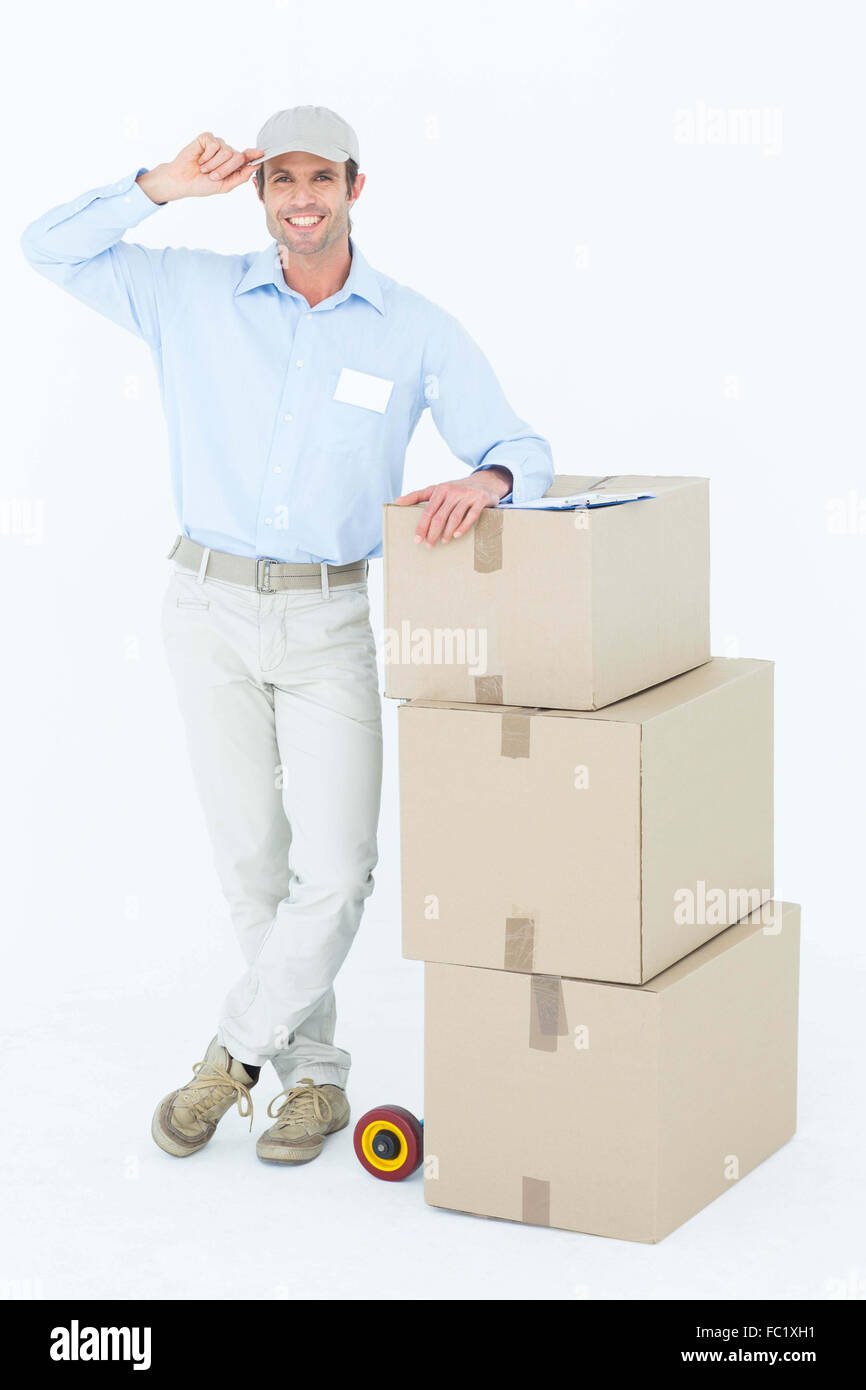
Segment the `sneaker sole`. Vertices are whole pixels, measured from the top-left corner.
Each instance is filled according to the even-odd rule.
[[[320,1155],[326,1138],[347,1127],[351,1118],[348,1114],[344,1121],[322,1136],[322,1141],[314,1150],[307,1147],[293,1148],[289,1145],[258,1139],[256,1146],[256,1154],[261,1161],[277,1164],[298,1166],[312,1161]]]

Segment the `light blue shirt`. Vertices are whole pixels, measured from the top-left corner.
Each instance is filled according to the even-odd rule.
[[[25,256],[39,272],[149,344],[168,424],[173,494],[180,529],[201,545],[241,555],[294,562],[345,563],[382,554],[382,505],[401,494],[406,447],[426,407],[453,454],[472,469],[500,464],[512,471],[515,502],[543,496],[554,478],[550,445],[513,412],[486,357],[456,318],[415,291],[372,269],[351,237],[351,270],[340,291],[311,308],[304,296],[286,286],[275,241],[260,252],[232,255],[182,248],[153,249],[122,240],[124,233],[160,209],[136,183],[140,170],[116,183],[90,191],[34,221],[21,237]]]

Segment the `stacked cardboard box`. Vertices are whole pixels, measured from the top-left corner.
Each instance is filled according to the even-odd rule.
[[[773,901],[772,664],[764,661],[710,659],[708,625],[708,515],[706,479],[629,477],[608,480],[612,489],[650,491],[653,499],[585,511],[488,510],[467,539],[428,551],[413,544],[419,509],[386,507],[386,694],[409,701],[399,710],[404,953],[426,965],[425,1074],[425,1197],[436,1206],[636,1240],[658,1241],[784,1143],[795,1130],[799,910]],[[590,479],[559,477],[552,493],[580,492]]]

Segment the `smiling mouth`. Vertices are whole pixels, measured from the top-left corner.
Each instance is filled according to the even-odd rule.
[[[310,228],[316,226],[324,219],[324,215],[307,215],[303,216],[289,217],[285,219],[290,225],[296,228],[303,229]]]

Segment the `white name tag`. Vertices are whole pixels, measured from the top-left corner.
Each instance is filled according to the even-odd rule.
[[[383,414],[386,410],[394,383],[388,379],[343,367],[333,396],[334,400],[370,409]]]

